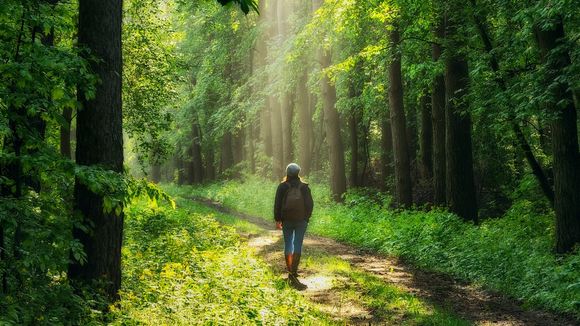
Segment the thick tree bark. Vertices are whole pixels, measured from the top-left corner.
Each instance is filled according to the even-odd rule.
[[[432,117],[430,96],[424,95],[421,99],[421,120],[420,143],[420,171],[422,179],[432,179],[433,162],[432,158],[433,156],[433,134]]]
[[[302,169],[301,173],[304,175],[309,175],[311,169],[313,133],[312,114],[310,108],[310,97],[306,85],[308,77],[305,71],[301,77],[300,81],[298,83],[296,93],[296,108],[298,112],[299,128],[298,127],[299,149],[299,162]]]
[[[555,250],[559,253],[566,253],[571,251],[575,244],[580,244],[580,156],[578,140],[577,113],[571,88],[566,79],[559,79],[570,64],[569,54],[561,49],[564,42],[564,29],[562,19],[557,16],[547,29],[537,28],[537,39],[543,60],[548,68],[545,82],[549,84],[558,83],[549,88],[552,93],[547,105],[554,117],[550,124],[552,135],[553,169],[554,175],[554,208],[556,215],[556,239]]]
[[[471,130],[471,119],[468,111],[469,105],[467,98],[469,79],[468,65],[466,60],[459,52],[462,45],[458,40],[457,29],[458,20],[456,16],[461,15],[456,7],[446,14],[446,37],[448,46],[445,64],[446,114],[446,178],[447,200],[450,210],[466,220],[478,221],[476,195],[474,181]]]
[[[330,166],[331,188],[333,199],[339,202],[343,200],[342,196],[346,191],[346,179],[345,172],[344,151],[341,136],[341,127],[339,114],[336,108],[336,89],[326,74],[321,80],[322,86],[321,94],[323,103],[326,136],[329,153]],[[331,55],[328,53],[322,55],[321,61],[323,67],[329,67],[331,64]]]
[[[79,44],[86,46],[91,50],[91,54],[97,56],[101,61],[92,61],[91,67],[101,81],[96,87],[95,98],[89,101],[80,93],[80,99],[83,105],[77,116],[77,141],[76,158],[77,164],[91,166],[97,164],[120,173],[123,171],[123,147],[121,101],[121,83],[122,69],[121,44],[122,0],[79,0]],[[75,227],[72,235],[82,243],[87,256],[87,263],[81,264],[74,260],[69,267],[69,278],[87,282],[94,280],[106,281],[106,292],[112,298],[117,298],[121,282],[121,251],[123,228],[123,214],[105,213],[103,209],[103,197],[90,191],[88,187],[77,180],[75,184],[75,208],[84,215],[85,226],[93,225],[92,230],[88,233]]]
[[[389,33],[392,52],[392,56],[389,68],[389,87],[388,92],[389,97],[390,115],[393,145],[396,200],[397,204],[401,207],[410,207],[412,204],[412,183],[410,169],[410,164],[406,122],[403,100],[403,89],[401,71],[401,55],[397,48],[400,42],[398,27],[394,27]]]
[[[446,205],[446,162],[445,139],[446,135],[445,128],[445,82],[443,74],[437,74],[433,81],[431,97],[432,122],[433,130],[433,196],[434,204],[442,206]],[[432,44],[432,58],[435,62],[439,61],[442,51],[442,47],[439,42],[443,41],[444,35],[444,22],[442,18],[435,27],[434,32],[436,42]]]

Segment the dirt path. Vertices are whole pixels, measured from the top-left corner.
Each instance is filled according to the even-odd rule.
[[[308,270],[308,257],[318,252],[337,257],[357,268],[372,274],[379,278],[437,306],[444,307],[458,316],[478,325],[580,325],[570,317],[557,315],[547,312],[524,310],[519,302],[501,295],[484,291],[468,284],[458,282],[445,275],[418,270],[397,259],[362,251],[330,239],[306,233],[303,257],[306,266],[301,271],[301,279],[309,288],[303,293],[310,299],[320,305],[325,312],[342,320],[348,320],[349,324],[385,324],[386,322],[373,315],[373,311],[360,305],[347,302],[340,298],[335,298],[335,291],[331,291],[334,282],[323,275],[318,275]],[[228,209],[216,202],[195,199],[219,211],[228,213],[262,228],[263,232],[257,235],[246,234],[249,246],[255,248],[258,254],[278,272],[284,273],[281,232],[274,229],[274,224],[257,217],[244,214]]]

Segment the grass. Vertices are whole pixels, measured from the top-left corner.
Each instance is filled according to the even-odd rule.
[[[389,198],[384,196],[352,193],[348,194],[344,205],[331,202],[328,190],[324,185],[312,185],[315,209],[309,228],[311,232],[386,254],[401,257],[419,267],[446,273],[503,293],[524,301],[525,305],[571,314],[580,319],[580,251],[564,256],[556,256],[551,252],[554,231],[553,216],[548,213],[539,214],[532,201],[520,200],[501,218],[485,220],[479,227],[464,222],[452,214],[437,210],[428,212],[417,210],[395,211],[387,209]],[[276,183],[251,176],[243,181],[229,181],[197,187],[166,186],[171,193],[186,196],[199,196],[218,201],[230,208],[272,220],[272,206]]]
[[[176,210],[163,207],[149,207],[142,202],[129,208],[126,217],[125,244],[123,250],[123,283],[120,302],[111,308],[111,324],[118,325],[296,325],[309,324],[324,325],[333,323],[324,314],[316,310],[308,301],[291,289],[241,242],[233,227],[224,226],[216,221],[229,222],[239,228],[254,229],[251,225],[237,222],[230,216],[218,213],[194,203],[178,202],[179,206]]]

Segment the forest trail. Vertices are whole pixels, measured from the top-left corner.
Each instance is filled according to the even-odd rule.
[[[504,296],[479,289],[472,285],[454,280],[448,276],[436,273],[419,270],[395,258],[383,256],[364,251],[328,238],[312,235],[307,232],[304,242],[303,258],[299,272],[301,281],[309,287],[302,293],[312,301],[318,304],[322,311],[339,320],[346,320],[349,325],[399,324],[405,321],[406,312],[402,311],[400,316],[377,316],[373,310],[341,294],[336,285],[350,281],[342,278],[340,273],[331,275],[311,266],[317,258],[332,257],[347,263],[355,269],[374,275],[383,281],[434,305],[442,308],[476,325],[578,325],[574,319],[547,312],[526,310],[515,300]],[[217,202],[202,198],[194,198],[193,200],[252,224],[260,229],[260,233],[238,231],[259,256],[269,264],[274,272],[285,273],[282,251],[283,244],[281,231],[275,229],[274,224],[261,218],[234,211]],[[355,291],[362,290],[355,287]]]

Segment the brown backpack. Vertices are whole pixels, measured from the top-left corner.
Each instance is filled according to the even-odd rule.
[[[302,191],[303,183],[299,183],[296,187],[289,183],[290,188],[287,192],[283,200],[282,213],[282,220],[290,220],[299,221],[305,219],[306,215],[306,210],[304,198]]]

